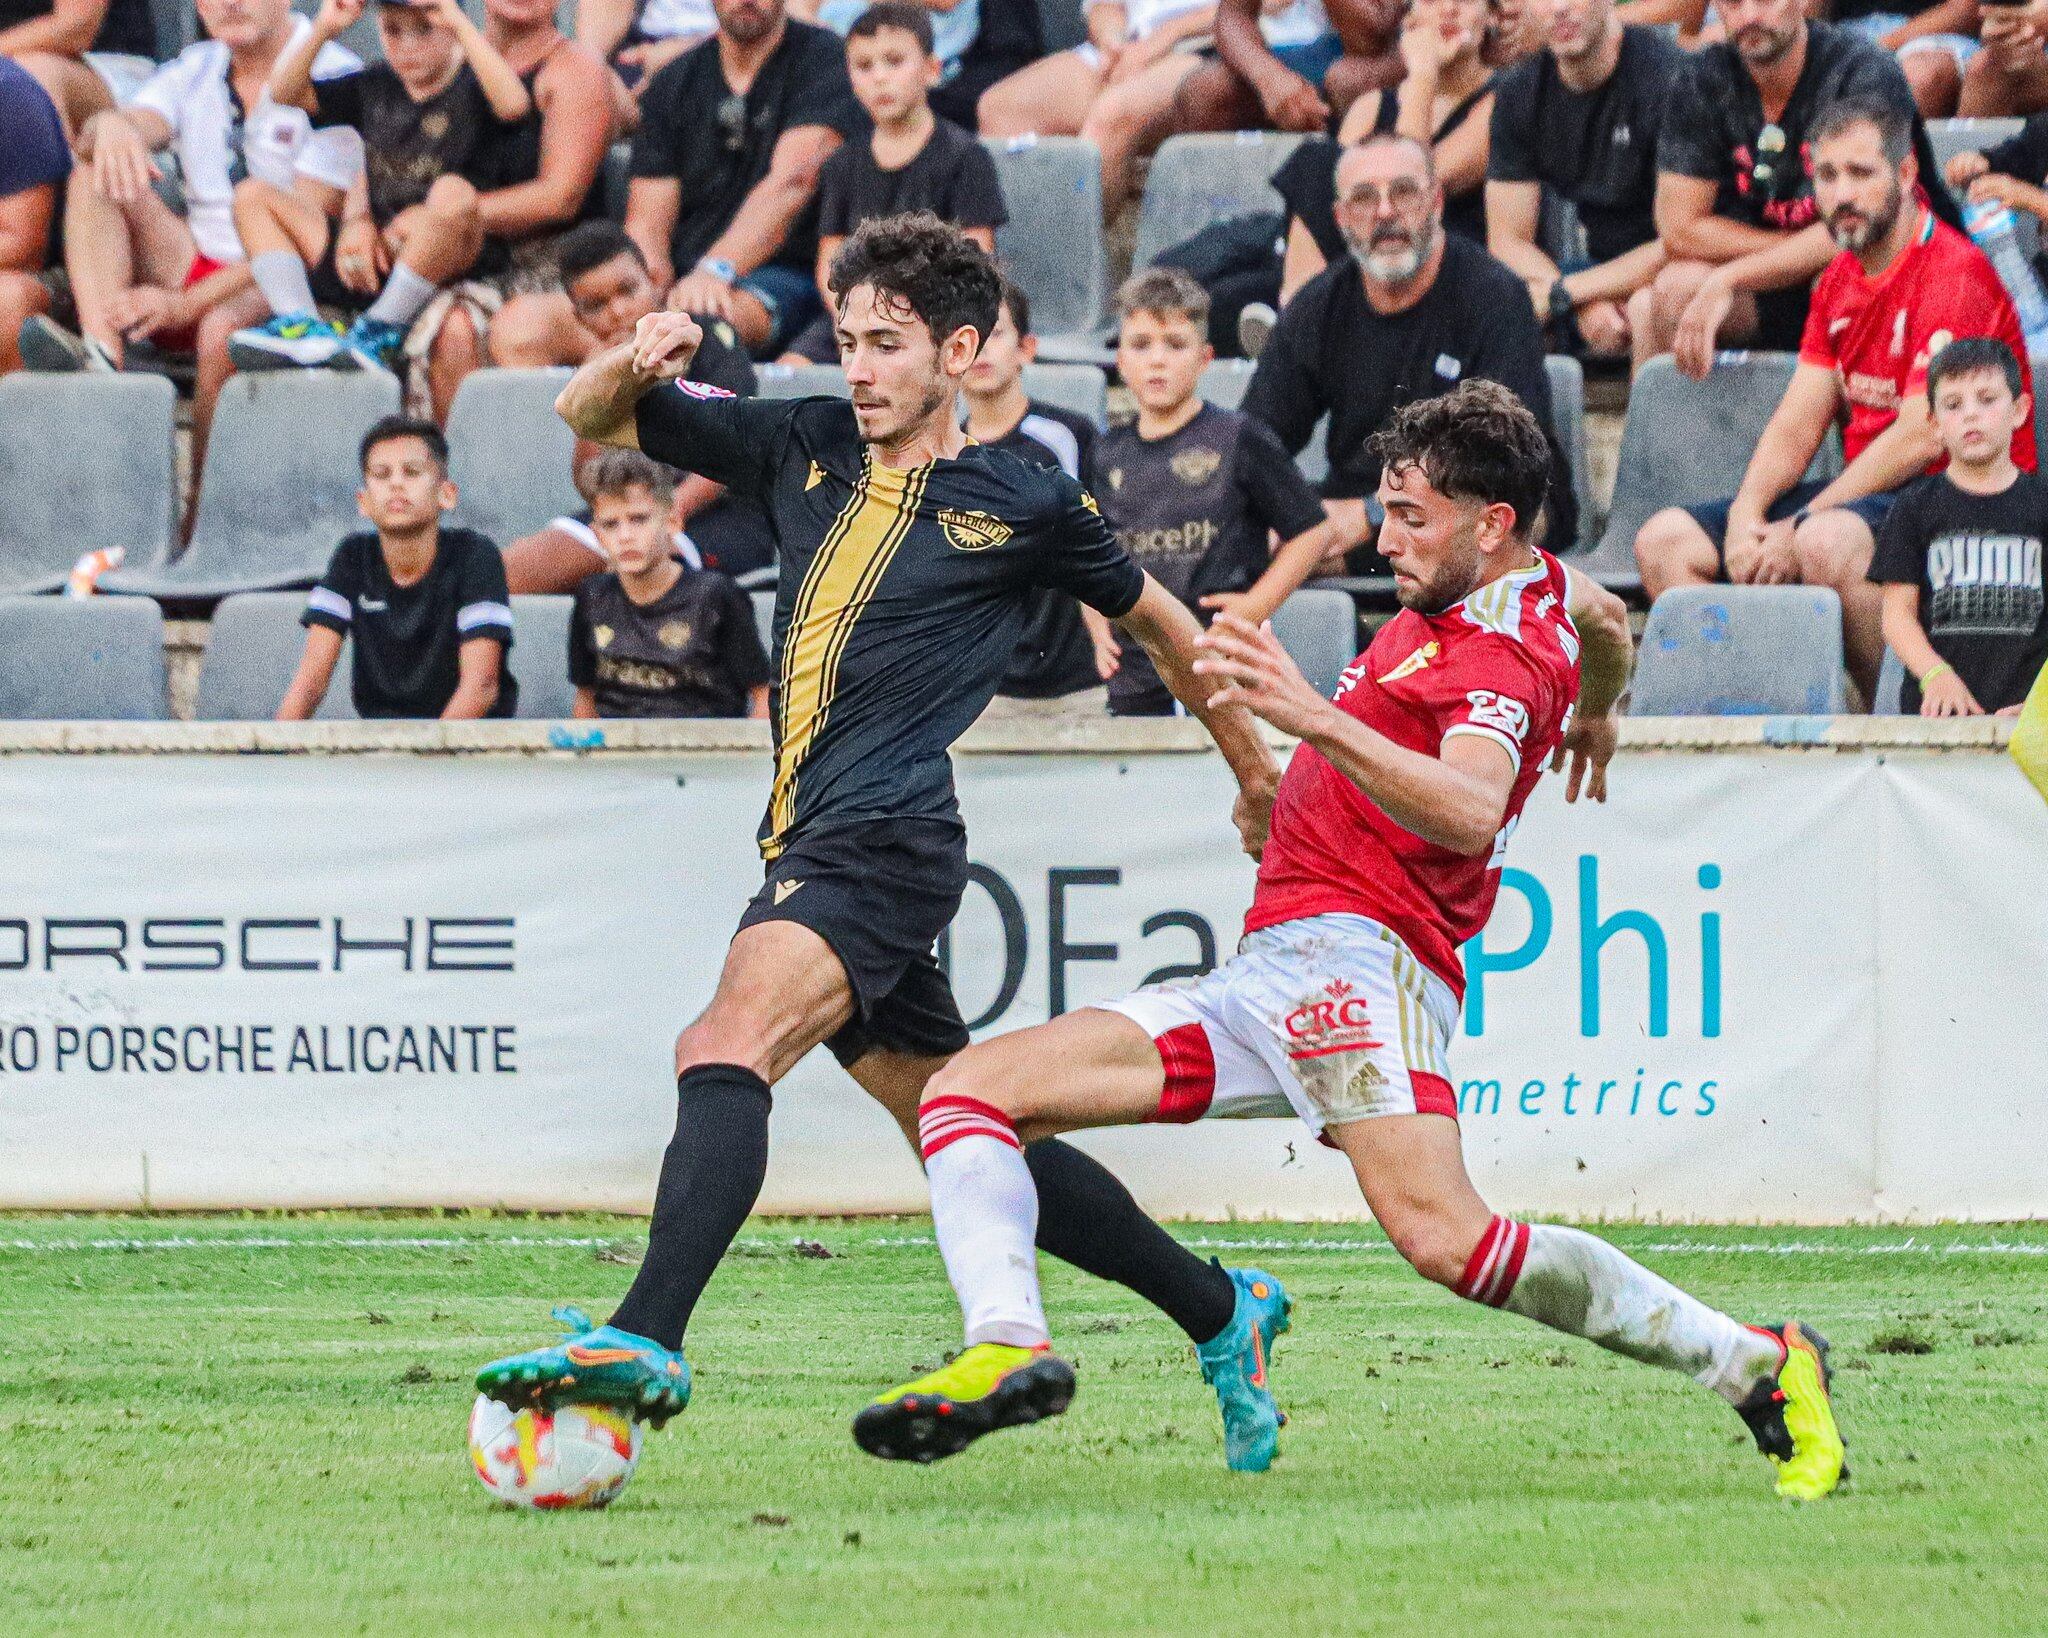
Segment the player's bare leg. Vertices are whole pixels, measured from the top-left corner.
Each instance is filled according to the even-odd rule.
[[[1472,1301],[1506,1309],[1642,1362],[1684,1373],[1719,1394],[1743,1416],[1762,1451],[1778,1465],[1780,1495],[1814,1500],[1835,1488],[1844,1452],[1828,1406],[1825,1340],[1795,1322],[1769,1329],[1742,1325],[1677,1288],[1594,1235],[1559,1225],[1523,1223],[1492,1213],[1468,1179],[1456,1121],[1434,1113],[1351,1121],[1326,1133],[1351,1162],[1373,1216],[1416,1271]]]
[[[1089,1126],[1126,1125],[1157,1116],[1167,1078],[1160,1050],[1142,1028],[1121,1014],[1085,1008],[1038,1027],[969,1047],[935,1075],[925,1093],[918,1133],[933,1189],[935,1227],[950,1277],[966,1311],[966,1352],[940,1372],[882,1396],[856,1418],[855,1437],[873,1455],[924,1462],[955,1453],[984,1433],[1061,1413],[1073,1395],[1073,1372],[1051,1353],[1036,1274],[1034,1243],[1091,1272],[1132,1287],[1180,1320],[1190,1336],[1223,1414],[1227,1463],[1238,1470],[1261,1471],[1272,1461],[1282,1420],[1265,1380],[1269,1346],[1288,1327],[1289,1301],[1277,1281],[1257,1270],[1202,1271],[1214,1290],[1195,1288],[1179,1270],[1195,1261],[1131,1204],[1128,1194],[1098,1164],[1052,1135]],[[1049,1234],[1040,1220],[1040,1203],[1058,1194],[1066,1230]],[[1209,1307],[1207,1322],[1191,1322],[1176,1304],[1219,1303],[1227,1280],[1228,1307]],[[1091,1231],[1084,1239],[1071,1231],[1084,1221]]]

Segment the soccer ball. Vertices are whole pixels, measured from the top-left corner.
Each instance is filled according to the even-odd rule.
[[[480,1481],[493,1496],[510,1506],[543,1510],[604,1508],[621,1493],[634,1471],[641,1445],[642,1427],[622,1412],[600,1405],[562,1405],[551,1412],[541,1409],[513,1409],[480,1394],[472,1410],[468,1431],[469,1452]]]

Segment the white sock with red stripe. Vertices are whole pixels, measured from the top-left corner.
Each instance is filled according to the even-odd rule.
[[[1741,1403],[1757,1380],[1778,1370],[1783,1352],[1776,1339],[1743,1325],[1683,1292],[1601,1239],[1578,1230],[1550,1225],[1528,1225],[1495,1215],[1456,1286],[1459,1296],[1512,1311],[1632,1358],[1687,1374],[1733,1403]]]
[[[973,1098],[948,1094],[925,1103],[919,1115],[920,1144],[930,1185],[936,1237],[965,1318],[965,1342],[1040,1347],[1048,1341],[1034,1258],[1039,1200],[1015,1128],[1002,1111]]]

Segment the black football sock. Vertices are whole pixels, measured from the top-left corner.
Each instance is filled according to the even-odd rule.
[[[646,1254],[630,1290],[610,1321],[615,1326],[677,1349],[695,1305],[758,1197],[766,1171],[771,1094],[767,1082],[747,1068],[729,1064],[706,1064],[688,1070],[678,1079],[678,1120],[660,1171]]]
[[[1124,1286],[1162,1310],[1198,1344],[1214,1339],[1229,1323],[1235,1310],[1236,1289],[1228,1274],[1213,1262],[1205,1262],[1175,1240],[1141,1210],[1125,1186],[1101,1164],[1077,1148],[1054,1138],[1029,1144],[1024,1153],[1041,1202],[1036,1242],[1040,1249],[1090,1274]]]

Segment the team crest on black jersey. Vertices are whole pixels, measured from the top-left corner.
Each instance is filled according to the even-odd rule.
[[[999,546],[1009,539],[1014,531],[1010,525],[985,512],[942,507],[937,515],[945,536],[956,549],[967,552],[979,552]]]
[[[657,631],[657,638],[665,648],[679,650],[687,646],[692,634],[692,628],[689,622],[680,620],[672,620],[664,623]]]
[[[1180,452],[1172,457],[1170,464],[1173,473],[1189,486],[1197,486],[1209,480],[1221,466],[1222,458],[1220,452],[1205,448],[1192,448]]]

